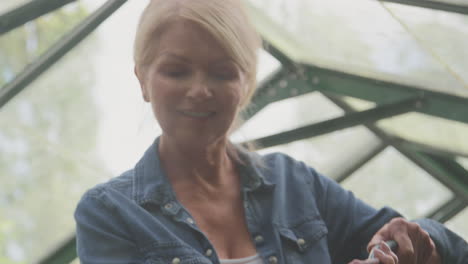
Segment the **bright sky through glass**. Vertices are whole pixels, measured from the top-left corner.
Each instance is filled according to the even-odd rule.
[[[316,65],[374,78],[410,85],[415,85],[422,88],[468,97],[468,91],[465,54],[468,43],[468,35],[465,31],[468,27],[468,20],[465,16],[443,13],[425,9],[398,5],[384,4],[379,1],[371,0],[344,1],[338,0],[248,0],[258,28],[266,38],[296,60]],[[439,25],[442,18],[452,26],[445,29]],[[458,42],[461,48],[455,47]],[[406,13],[412,18],[408,20]],[[435,27],[436,34],[432,31]]]

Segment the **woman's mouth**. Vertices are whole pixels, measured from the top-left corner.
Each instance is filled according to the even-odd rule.
[[[199,118],[204,118],[209,117],[215,114],[215,112],[209,111],[194,111],[182,110],[178,112],[182,113],[182,114],[190,117]]]

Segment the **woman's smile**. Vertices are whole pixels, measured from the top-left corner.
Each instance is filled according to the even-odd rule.
[[[202,119],[211,117],[215,115],[216,113],[213,111],[202,111],[184,110],[177,111],[185,116],[189,116],[187,117]]]

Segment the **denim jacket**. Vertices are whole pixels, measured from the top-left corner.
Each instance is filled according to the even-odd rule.
[[[241,178],[241,189],[247,226],[258,253],[266,264],[285,263],[289,264],[304,263],[330,264],[347,263],[355,258],[367,258],[366,246],[374,233],[392,218],[400,215],[390,208],[376,210],[355,197],[332,180],[317,173],[314,169],[283,154],[276,153],[262,156],[252,153],[244,153],[243,158],[246,164],[238,167]],[[98,185],[85,193],[78,205],[75,214],[77,226],[77,252],[82,264],[121,264],[139,263],[152,264],[161,263],[200,264],[219,263],[219,259],[211,243],[197,226],[190,214],[177,200],[158,158],[158,140],[156,140],[133,169],[128,171],[106,183]],[[426,219],[418,223],[431,234],[445,263],[456,264],[468,263],[468,248],[465,241],[435,222]],[[261,164],[255,160],[262,159]]]

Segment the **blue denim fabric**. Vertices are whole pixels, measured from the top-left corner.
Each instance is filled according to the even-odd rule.
[[[314,169],[283,154],[276,153],[261,157],[256,154],[249,153],[242,155],[247,164],[239,167],[242,183],[242,191],[247,225],[258,252],[265,263],[316,263],[320,264],[339,263],[347,263],[355,258],[366,258],[367,254],[365,248],[374,233],[392,218],[400,215],[389,207],[377,210],[367,205],[332,180],[317,173]],[[159,161],[157,139],[133,169],[128,171],[106,183],[98,185],[87,192],[78,204],[75,214],[77,226],[77,252],[82,264],[153,263],[186,263],[197,264],[220,263],[215,251],[206,237],[197,226],[187,210],[178,202]],[[437,245],[445,248],[444,254],[451,254],[446,248],[454,245],[463,251],[464,241],[457,238],[456,244],[448,244],[453,240],[453,234],[434,223],[426,221],[422,226],[427,225]],[[255,159],[263,159],[263,166],[258,165]],[[459,261],[449,263],[465,263],[462,256]]]

